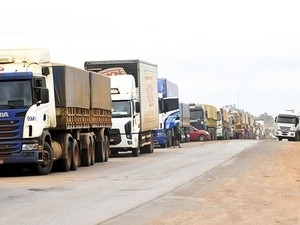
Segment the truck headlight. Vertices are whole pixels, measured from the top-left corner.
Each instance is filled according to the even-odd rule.
[[[39,146],[38,143],[32,143],[30,144],[23,144],[22,147],[23,152],[24,151],[33,150],[37,150]]]

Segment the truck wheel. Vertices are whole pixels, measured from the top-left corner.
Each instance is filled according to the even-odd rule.
[[[134,157],[138,157],[140,152],[140,149],[138,148],[134,148],[136,149],[132,149],[132,156]]]
[[[140,150],[141,153],[153,153],[154,149],[154,144],[152,134],[151,136],[151,140],[149,145],[147,145],[143,146]]]
[[[82,158],[81,160],[82,166],[86,166],[87,167],[91,165],[91,152],[90,145],[90,141],[88,138],[87,148],[83,148],[82,151]]]
[[[46,142],[44,144],[44,151],[43,149],[42,157],[43,161],[38,163],[36,167],[36,170],[39,175],[46,175],[50,173],[52,169],[53,163],[53,151],[50,145]]]
[[[62,148],[63,153],[64,157],[65,158],[61,159],[57,162],[59,165],[59,169],[62,171],[66,172],[70,170],[72,162],[72,154],[73,156],[72,147],[72,142],[71,144],[70,139],[73,137],[69,134],[65,134],[63,139]]]
[[[107,162],[109,158],[110,152],[110,144],[109,140],[107,136],[105,136],[104,146],[105,150],[105,157],[104,161]]]
[[[167,147],[171,147],[173,143],[172,142],[172,135],[171,130],[167,130]]]
[[[105,158],[105,146],[104,148],[105,143],[102,141],[96,141],[95,144],[95,161],[98,162],[104,162]]]
[[[214,140],[214,136],[212,131],[211,128],[208,128],[207,131],[210,135],[211,136],[211,140]]]
[[[95,142],[93,137],[91,136],[90,144],[91,156],[90,165],[94,165],[95,161]]]
[[[71,170],[76,171],[78,169],[80,162],[80,156],[79,147],[78,143],[76,139],[74,139],[72,145],[72,155]]]
[[[153,153],[153,147],[154,149],[153,144],[148,144],[150,145],[146,145],[141,148],[140,152],[143,153]]]
[[[300,136],[298,132],[296,132],[295,137],[295,141],[299,141]]]
[[[152,135],[151,136],[151,142],[149,146],[147,154],[148,153],[153,153],[154,151],[154,143]]]

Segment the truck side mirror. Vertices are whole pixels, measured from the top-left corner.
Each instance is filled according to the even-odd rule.
[[[49,67],[45,66],[44,65],[41,69],[42,75],[49,75],[50,73]]]
[[[140,102],[136,102],[135,105],[135,107],[136,113],[140,113]]]
[[[41,103],[48,103],[49,101],[49,90],[46,88],[40,88],[40,97]]]

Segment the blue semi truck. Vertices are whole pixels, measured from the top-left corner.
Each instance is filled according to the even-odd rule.
[[[170,147],[172,144],[172,129],[176,124],[179,114],[179,102],[178,89],[178,85],[169,80],[165,78],[157,78],[158,95],[159,117],[159,128],[154,130],[154,142],[155,146],[159,146],[163,148]]]
[[[112,106],[110,92],[110,79],[101,75],[70,66],[50,62],[50,55],[47,49],[9,49],[0,51],[0,165],[8,165],[13,170],[17,168],[32,167],[39,175],[45,175],[51,172],[53,166],[62,171],[76,170],[78,166],[89,166],[97,162],[106,162],[110,153],[109,144],[109,131],[111,127],[111,110]]]

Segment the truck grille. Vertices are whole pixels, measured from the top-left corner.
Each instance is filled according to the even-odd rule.
[[[23,126],[23,124],[22,120],[3,120],[1,121],[0,122],[0,157],[5,157],[13,153],[20,152],[21,148],[21,138],[22,132],[21,130]]]
[[[13,144],[15,143],[10,143],[6,144],[0,143],[0,156],[10,154],[12,153],[19,152],[18,150],[19,148],[19,144],[17,143]]]
[[[15,120],[10,120],[8,121],[0,121],[0,140],[2,140],[13,139],[18,138],[18,134],[22,133],[20,131],[19,133],[20,126],[19,121]]]
[[[284,132],[289,132],[290,131],[290,127],[288,127],[280,126],[281,131]]]

